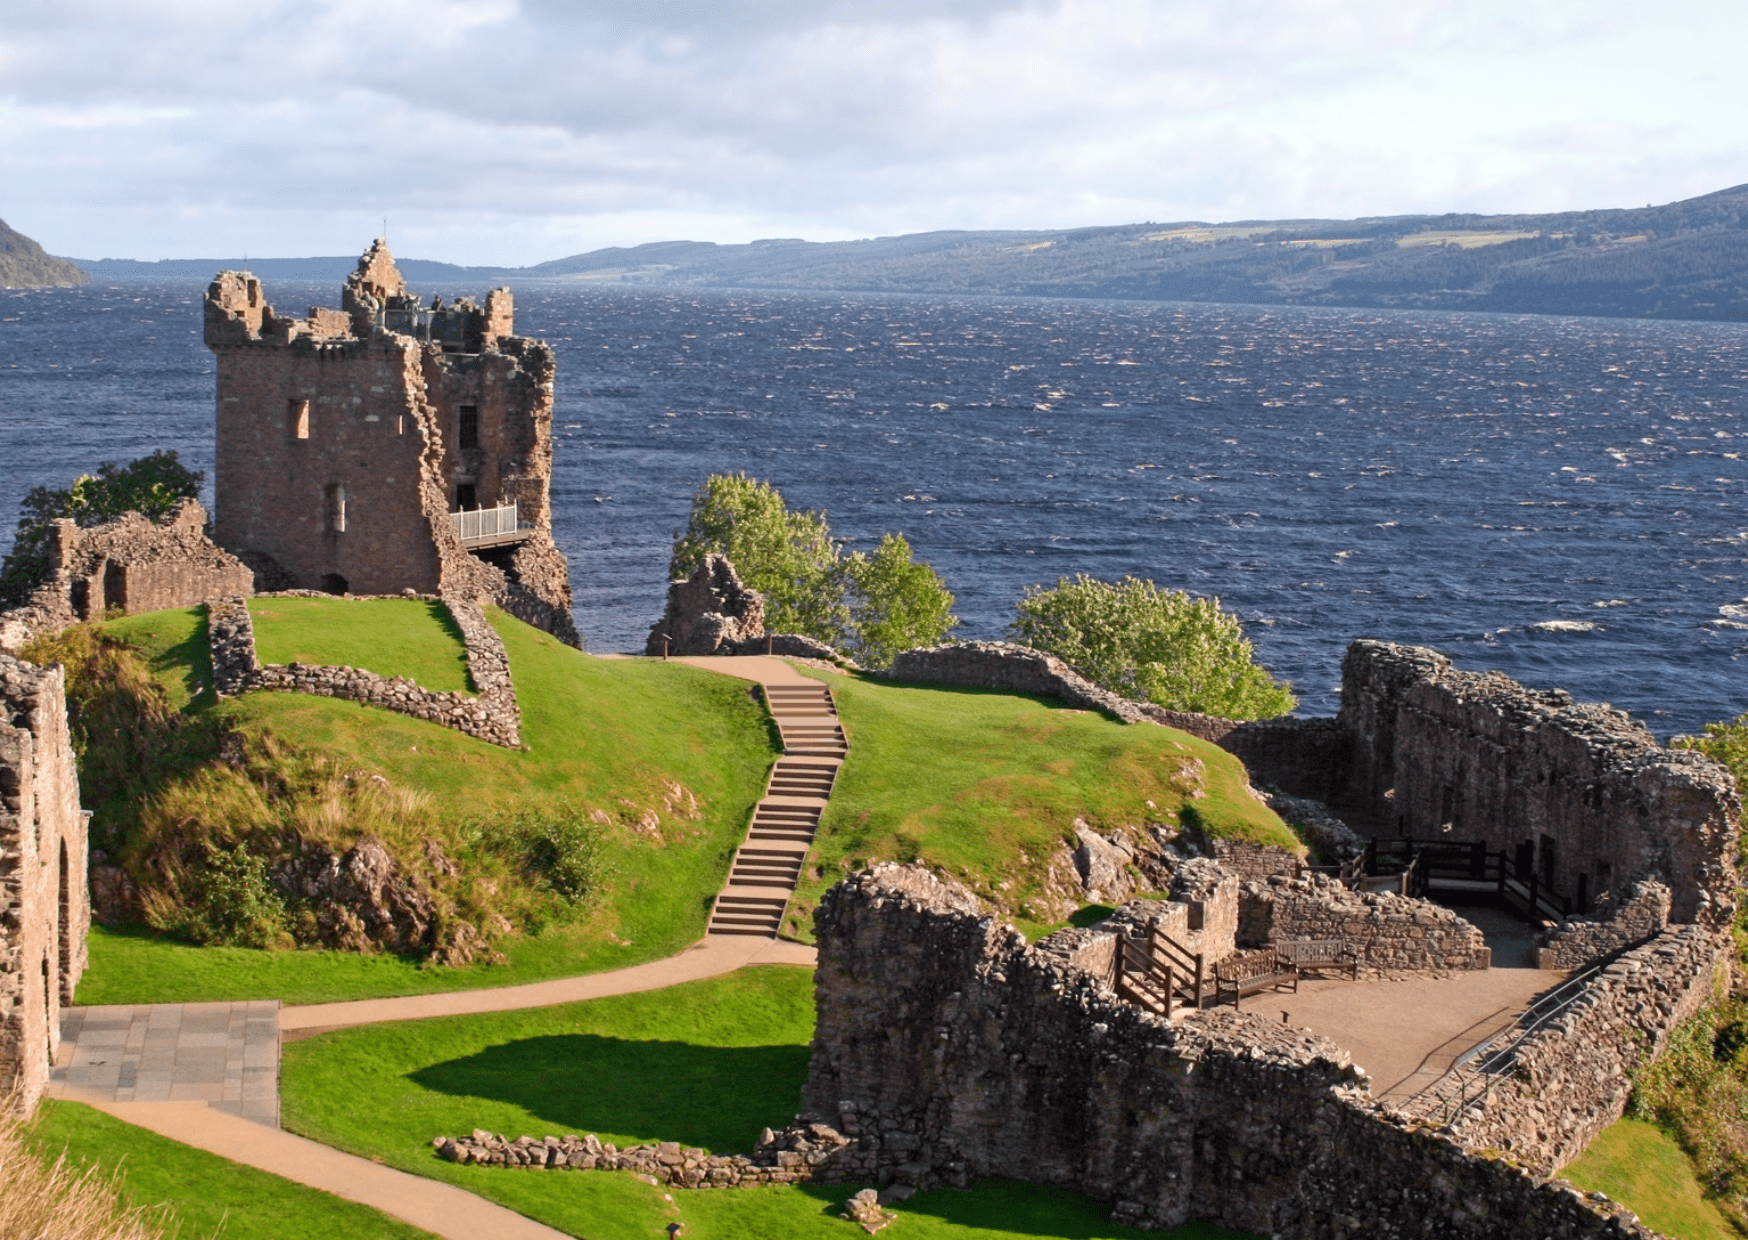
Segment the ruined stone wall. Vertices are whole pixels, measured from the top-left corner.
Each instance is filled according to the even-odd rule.
[[[900,652],[886,676],[895,681],[957,684],[1016,693],[1055,697],[1074,708],[1104,711],[1126,722],[1137,722],[1149,717],[1141,705],[1106,691],[1083,678],[1056,657],[1028,647],[1002,642],[967,642]]]
[[[1549,1175],[1582,1152],[1600,1131],[1621,1117],[1630,1091],[1632,1070],[1664,1049],[1672,1029],[1725,989],[1729,950],[1728,938],[1696,925],[1672,926],[1645,945],[1629,951],[1574,988],[1570,1001],[1544,1019],[1532,1018],[1527,1038],[1503,1061],[1482,1072],[1490,1057],[1482,1054],[1410,1109],[1415,1117],[1450,1123],[1457,1138],[1471,1148],[1498,1149],[1539,1175]]]
[[[1664,884],[1653,879],[1639,881],[1618,901],[1610,900],[1599,907],[1595,917],[1574,918],[1548,932],[1536,950],[1537,966],[1547,969],[1571,970],[1608,957],[1627,948],[1642,944],[1661,933],[1669,924],[1673,896]]]
[[[646,643],[646,655],[704,656],[714,655],[765,635],[765,600],[759,592],[745,585],[727,557],[708,553],[688,579],[670,582],[664,616],[652,627]]]
[[[0,613],[0,651],[15,653],[36,636],[54,632],[81,620],[99,620],[113,608],[127,614],[198,605],[214,595],[253,593],[253,575],[249,568],[205,537],[206,512],[197,500],[185,499],[174,511],[155,521],[133,511],[102,525],[82,529],[70,518],[55,521],[49,535],[49,579],[37,588],[27,606]]]
[[[915,868],[885,865],[831,889],[818,912],[817,1025],[804,1112],[855,1140],[815,1173],[840,1180],[930,1186],[994,1175],[1062,1186],[1113,1204],[1115,1221],[1158,1229],[1197,1219],[1292,1240],[1435,1235],[1455,1240],[1648,1236],[1649,1232],[1567,1187],[1540,1184],[1506,1161],[1472,1155],[1448,1137],[1398,1119],[1366,1096],[1362,1076],[1337,1047],[1316,1036],[1229,1009],[1195,1012],[1170,1023],[1118,1000],[1105,984],[1073,963],[1091,952],[1088,931],[1069,931],[1034,946],[981,911],[971,894]]]
[[[69,1004],[86,962],[86,938],[90,917],[86,880],[87,826],[80,804],[74,756],[68,735],[63,672],[0,655],[0,910],[0,1093],[15,1089],[25,1111],[34,1108],[45,1087],[59,1035],[61,1005]]]
[[[1284,941],[1339,939],[1357,952],[1362,972],[1377,973],[1423,970],[1470,970],[1491,968],[1491,954],[1482,931],[1447,908],[1423,899],[1385,892],[1356,892],[1318,873],[1296,878],[1281,876],[1245,883],[1240,896],[1239,940],[1246,945],[1273,945]]]
[[[209,609],[208,626],[215,692],[222,698],[252,691],[285,691],[340,698],[420,718],[508,748],[520,746],[520,715],[505,649],[477,604],[467,599],[443,599],[462,634],[469,672],[476,696],[428,690],[403,677],[385,677],[364,669],[342,666],[260,664],[246,601],[240,598],[216,600]]]
[[[1353,741],[1347,795],[1379,819],[1416,838],[1480,839],[1514,856],[1523,845],[1525,861],[1568,898],[1626,891],[1638,879],[1658,877],[1674,892],[1672,919],[1724,925],[1736,901],[1735,838],[1740,808],[1734,781],[1725,768],[1695,752],[1665,750],[1640,726],[1606,705],[1576,704],[1563,690],[1531,691],[1501,675],[1460,672],[1433,651],[1360,640],[1350,647],[1344,663],[1340,725]]]

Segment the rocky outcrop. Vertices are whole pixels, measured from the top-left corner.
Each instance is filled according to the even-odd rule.
[[[425,951],[434,948],[438,912],[435,899],[423,884],[407,874],[379,839],[369,835],[340,855],[321,844],[305,844],[296,856],[274,868],[269,877],[277,890],[315,915],[320,943],[330,948],[364,953],[384,948],[401,952]]]
[[[765,604],[762,595],[742,583],[731,562],[721,555],[707,554],[689,579],[671,582],[665,615],[653,626],[645,650],[650,655],[698,656],[725,653],[724,647],[735,647],[764,637]]]

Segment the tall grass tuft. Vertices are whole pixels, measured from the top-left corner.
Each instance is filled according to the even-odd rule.
[[[20,1117],[15,1099],[0,1100],[0,1187],[0,1237],[31,1240],[172,1240],[177,1231],[168,1207],[127,1206],[122,1196],[120,1173],[104,1174],[97,1165],[74,1166],[64,1150],[52,1160],[32,1147],[27,1122]]]

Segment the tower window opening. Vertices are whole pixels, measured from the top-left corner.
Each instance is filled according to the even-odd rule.
[[[476,484],[468,483],[457,484],[457,509],[463,511],[470,511],[478,508]]]
[[[327,525],[331,532],[346,532],[346,498],[343,484],[330,484],[326,489]]]
[[[290,428],[293,437],[300,440],[307,440],[310,436],[310,401],[306,399],[300,400],[288,400],[288,411]]]
[[[458,447],[462,449],[477,449],[479,445],[479,419],[477,405],[463,405],[459,407]]]

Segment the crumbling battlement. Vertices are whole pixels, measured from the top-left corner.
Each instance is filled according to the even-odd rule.
[[[1725,768],[1696,752],[1664,749],[1643,727],[1607,705],[1575,703],[1565,690],[1530,690],[1498,673],[1463,673],[1433,650],[1358,640],[1344,659],[1340,726],[1352,743],[1346,797],[1406,837],[1485,840],[1489,849],[1507,851],[1525,878],[1531,872],[1586,910],[1606,893],[1620,900],[1639,879],[1658,878],[1672,890],[1671,919],[1723,927],[1734,913],[1737,881],[1734,856],[1740,807],[1734,780]]]
[[[215,538],[273,583],[339,593],[392,594],[406,589],[491,602],[572,644],[580,644],[570,614],[571,593],[565,559],[552,539],[550,493],[555,356],[547,344],[513,335],[513,301],[508,288],[493,291],[482,308],[465,298],[446,306],[439,297],[428,308],[408,294],[387,247],[379,241],[365,254],[343,290],[344,310],[313,309],[301,320],[277,315],[249,273],[220,272],[205,295],[206,341],[217,357]],[[493,514],[486,526],[458,526],[457,515],[484,510]]]
[[[21,1106],[28,1112],[42,1095],[59,1037],[61,1005],[70,1003],[86,961],[86,936],[90,919],[86,880],[87,826],[80,804],[74,756],[68,734],[63,673],[0,654],[0,1095],[15,1089]]]
[[[856,1139],[815,1176],[927,1187],[993,1175],[1062,1186],[1114,1204],[1113,1220],[1145,1227],[1170,1227],[1195,1219],[1296,1240],[1436,1234],[1454,1240],[1651,1236],[1635,1220],[1564,1185],[1539,1183],[1508,1160],[1476,1155],[1451,1137],[1395,1115],[1368,1097],[1362,1073],[1328,1040],[1256,1016],[1223,1010],[1195,1012],[1169,1022],[1119,1000],[1097,973],[1080,967],[1100,957],[1097,931],[1066,930],[1034,946],[981,910],[972,894],[916,868],[884,864],[833,887],[818,910],[817,1029],[803,1107],[808,1116]]]

